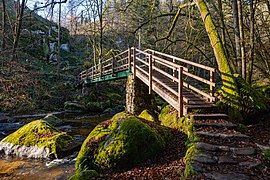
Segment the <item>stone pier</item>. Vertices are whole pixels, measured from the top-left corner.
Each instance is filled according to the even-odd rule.
[[[149,87],[145,84],[139,79],[134,77],[133,75],[129,75],[127,79],[126,88],[126,111],[129,113],[136,115],[140,114],[143,110],[147,109],[153,112],[157,111],[157,107],[155,99],[153,95],[151,94],[149,94]]]

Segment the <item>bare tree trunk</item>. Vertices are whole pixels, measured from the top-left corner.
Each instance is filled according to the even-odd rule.
[[[100,7],[99,18],[100,34],[100,38],[99,49],[99,53],[100,63],[101,61],[103,50],[103,1],[101,0],[100,3]]]
[[[20,6],[18,3],[18,8],[19,8],[18,10],[19,14],[17,16],[17,24],[15,26],[15,37],[13,42],[13,46],[11,59],[14,60],[15,60],[16,54],[16,49],[17,49],[20,37],[21,30],[22,24],[22,20],[24,12],[26,0],[22,0],[22,2]]]
[[[223,83],[223,90],[226,94],[231,96],[232,97],[238,97],[238,91],[237,86],[230,67],[229,64],[227,57],[226,57],[222,42],[217,30],[214,24],[209,10],[204,0],[194,0],[199,10],[207,32],[209,37],[212,48],[213,48],[216,59]]]
[[[270,14],[270,1],[269,0],[265,0],[265,4],[266,3],[269,14]]]
[[[59,6],[59,10],[58,25],[58,48],[57,63],[57,74],[59,78],[60,68],[60,54],[61,38],[61,0],[60,1]]]
[[[240,39],[241,56],[242,68],[242,78],[245,79],[246,79],[246,65],[245,48],[244,37],[243,20],[242,8],[242,4],[241,0],[237,0],[238,12],[239,27]]]
[[[235,53],[236,63],[235,63],[237,67],[236,66],[237,73],[241,74],[241,63],[240,65],[241,60],[241,56],[240,53],[241,55],[240,46],[240,40],[239,25],[238,8],[237,4],[237,0],[233,0],[232,4],[233,14],[234,27],[235,43]]]
[[[252,81],[253,66],[254,62],[254,26],[255,22],[254,15],[255,13],[253,0],[251,0],[250,5],[250,42],[249,59],[248,72],[247,77],[247,81],[250,85]]]
[[[6,45],[5,41],[6,31],[6,25],[7,27],[6,20],[6,5],[5,0],[2,0],[2,10],[3,8],[2,15],[2,46],[1,44],[2,50],[4,50]]]

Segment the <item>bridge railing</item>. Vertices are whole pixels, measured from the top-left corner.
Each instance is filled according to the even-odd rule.
[[[183,96],[183,87],[190,89],[206,99],[210,102],[215,102],[214,91],[215,84],[214,79],[214,75],[215,69],[211,67],[207,66],[170,55],[149,49],[143,51],[132,47],[123,52],[112,57],[80,73],[80,81],[82,82],[89,79],[93,79],[108,75],[112,75],[115,73],[127,70],[131,70],[134,76],[140,78],[143,82],[149,86],[149,93],[152,93],[153,90],[167,101],[178,110],[179,116],[183,116],[183,104],[184,102],[188,103],[189,99]],[[191,72],[195,68],[199,68],[208,72],[206,78]],[[198,82],[208,86],[208,90],[204,91],[197,87]]]
[[[127,50],[115,55],[111,55],[114,56],[110,58],[106,60],[105,60],[100,63],[96,65],[94,65],[86,70],[82,71],[79,75],[79,80],[80,82],[84,82],[86,80],[98,78],[106,75],[110,75],[121,71],[126,70],[131,68],[131,59],[129,53],[130,53],[129,50]]]
[[[132,48],[133,54],[132,58],[133,58],[132,64],[133,66],[133,73],[142,80],[149,86],[149,93],[151,93],[153,88],[155,92],[156,92],[162,97],[166,99],[171,105],[178,109],[179,116],[183,116],[183,102],[188,103],[189,100],[183,96],[183,87],[190,89],[195,92],[204,97],[210,102],[215,102],[214,91],[215,84],[213,74],[215,70],[214,68],[203,65],[186,60],[173,56],[151,50],[147,50],[143,51],[138,49]],[[198,76],[189,72],[192,67],[193,66],[209,71],[210,77],[207,78]],[[208,93],[201,90],[191,83],[194,81],[186,81],[189,77],[209,86]],[[173,83],[164,82],[163,79],[165,77]],[[146,76],[136,75],[136,71],[138,71]],[[175,97],[168,96],[169,91]],[[188,68],[183,65],[190,65]],[[160,75],[155,75],[157,71]],[[182,64],[175,62],[180,61]],[[153,87],[153,81],[155,85]]]
[[[166,59],[167,62],[171,62],[175,64],[179,64],[179,65],[183,66],[183,73],[185,81],[186,82],[183,82],[184,87],[185,87],[192,90],[206,98],[211,102],[215,102],[214,91],[215,84],[214,80],[214,76],[215,68],[210,67],[202,64],[197,63],[177,57],[160,52],[149,49],[148,49],[144,51],[152,54],[157,57],[162,59]],[[192,73],[190,71],[195,68],[205,71],[204,76],[199,76],[198,74]],[[207,86],[208,86],[208,91],[206,88],[206,92],[202,90],[195,86],[193,85],[200,83]],[[171,74],[177,74],[176,70],[171,70],[174,72]],[[192,81],[196,81],[193,84]],[[189,81],[187,80],[190,79]]]

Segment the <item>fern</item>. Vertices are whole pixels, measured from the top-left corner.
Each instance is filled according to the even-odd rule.
[[[220,102],[219,100],[218,104],[225,105],[231,107],[240,111],[244,119],[251,115],[268,111],[269,109],[270,86],[265,87],[257,86],[253,86],[249,85],[246,81],[237,75],[236,74],[235,78],[237,85],[239,97],[232,97],[231,95],[227,94],[221,89],[219,92],[220,98]]]

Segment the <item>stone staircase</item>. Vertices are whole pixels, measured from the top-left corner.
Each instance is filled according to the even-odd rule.
[[[199,151],[194,154],[191,165],[194,170],[202,174],[193,176],[190,179],[201,179],[228,180],[267,179],[261,168],[263,162],[263,158],[256,144],[251,141],[250,137],[240,132],[238,126],[228,121],[228,118],[226,114],[193,114],[194,119],[193,122],[195,132],[199,137],[199,141],[195,143],[195,147]]]

